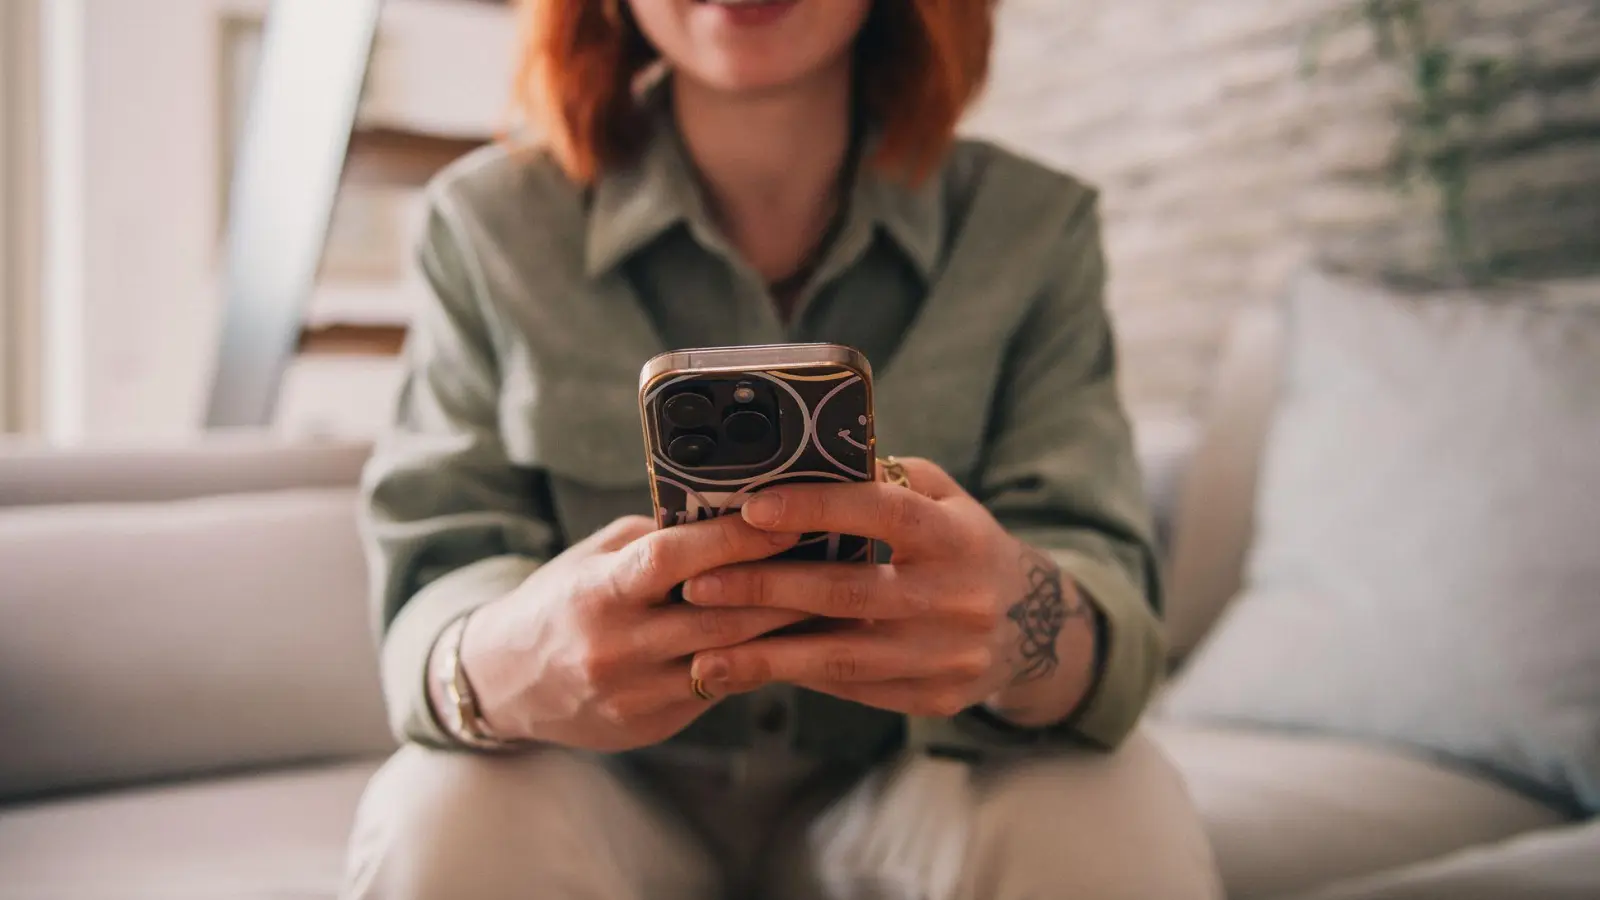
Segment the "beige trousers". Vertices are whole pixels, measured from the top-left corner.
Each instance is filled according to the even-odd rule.
[[[834,769],[777,752],[707,756],[658,749],[619,761],[551,748],[516,757],[489,758],[408,747],[398,752],[374,777],[357,813],[343,898],[458,900],[722,900],[728,898],[771,900],[1211,900],[1222,896],[1208,844],[1179,777],[1152,743],[1137,735],[1116,754],[1069,753],[978,765],[909,754],[866,772]]]

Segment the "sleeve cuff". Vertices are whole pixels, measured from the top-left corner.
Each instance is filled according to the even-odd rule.
[[[1052,557],[1101,613],[1105,628],[1104,656],[1099,678],[1074,716],[1059,725],[1035,729],[1017,728],[980,709],[969,710],[951,718],[908,717],[907,741],[910,748],[943,755],[973,758],[997,750],[1085,744],[1113,750],[1132,732],[1160,678],[1164,659],[1163,640],[1154,612],[1129,579],[1119,569],[1074,551],[1050,550]]]
[[[381,678],[392,731],[398,739],[436,747],[456,747],[440,726],[431,707],[427,682],[428,663],[437,638],[451,622],[489,601],[498,599],[517,587],[540,566],[538,561],[528,557],[508,555],[487,558],[456,570],[429,583],[403,606],[384,636],[381,657]]]
[[[1106,640],[1101,674],[1091,693],[1067,726],[1089,741],[1109,749],[1117,746],[1134,730],[1164,671],[1164,641],[1157,617],[1143,595],[1119,569],[1072,551],[1050,551],[1061,570],[1072,578],[1100,612],[1104,622]]]

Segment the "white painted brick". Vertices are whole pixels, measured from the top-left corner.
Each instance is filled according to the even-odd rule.
[[[1376,62],[1371,34],[1362,24],[1333,33],[1320,45],[1318,74],[1307,79],[1302,71],[1306,37],[1316,23],[1356,0],[1287,0],[1197,4],[1163,0],[1008,0],[1003,4],[990,89],[969,119],[969,129],[1073,172],[1101,188],[1111,275],[1108,299],[1118,326],[1125,370],[1122,389],[1135,409],[1185,410],[1199,402],[1218,343],[1236,309],[1278,299],[1295,270],[1311,257],[1368,266],[1375,258],[1432,261],[1441,253],[1434,191],[1399,192],[1387,173],[1408,88],[1404,75]],[[1570,0],[1458,0],[1429,6],[1455,40],[1512,54],[1547,87],[1523,90],[1491,123],[1494,141],[1522,141],[1555,128],[1600,131],[1600,78],[1573,78],[1600,57],[1600,4]],[[1482,232],[1514,254],[1558,253],[1587,222],[1600,234],[1600,142],[1600,138],[1528,150],[1526,157],[1486,164],[1470,195],[1475,214],[1496,220]]]

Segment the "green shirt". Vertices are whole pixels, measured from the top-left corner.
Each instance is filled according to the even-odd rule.
[[[426,702],[425,663],[436,637],[454,618],[513,589],[542,562],[620,515],[652,513],[637,403],[638,369],[659,351],[689,347],[787,342],[836,342],[862,350],[872,362],[879,452],[928,457],[961,481],[1013,534],[1050,553],[1102,611],[1107,627],[1102,674],[1073,721],[1039,731],[1009,730],[974,712],[948,719],[908,718],[783,685],[721,702],[674,740],[714,746],[743,747],[765,732],[803,752],[867,759],[904,744],[963,751],[1079,738],[1112,747],[1133,727],[1162,670],[1156,571],[1130,430],[1116,391],[1113,340],[1102,298],[1105,275],[1093,189],[984,143],[959,142],[937,175],[913,188],[863,169],[853,181],[843,221],[785,324],[760,276],[719,236],[674,131],[662,127],[633,166],[610,172],[590,191],[574,185],[547,155],[485,149],[436,178],[418,261],[433,290],[411,329],[395,422],[364,475],[364,503],[387,700],[397,734],[428,745],[449,745]]]

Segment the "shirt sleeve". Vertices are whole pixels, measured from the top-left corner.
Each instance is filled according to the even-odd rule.
[[[1013,535],[1050,555],[1102,615],[1100,671],[1088,697],[1066,722],[1044,729],[1015,729],[977,709],[951,719],[914,719],[908,724],[911,743],[977,752],[997,746],[1075,741],[1113,749],[1131,732],[1158,683],[1164,657],[1159,621],[1160,587],[1149,518],[1129,423],[1118,395],[1114,340],[1103,297],[1106,273],[1095,203],[1091,195],[1064,233],[1055,266],[1013,341],[1004,367],[982,464],[974,480],[974,494]]]
[[[432,714],[426,683],[427,662],[438,635],[456,618],[513,590],[553,553],[557,534],[541,474],[509,463],[498,425],[499,376],[494,340],[481,281],[445,198],[435,196],[416,259],[430,291],[413,318],[404,356],[404,374],[391,429],[379,442],[363,476],[363,530],[371,572],[373,610],[382,645],[381,676],[392,729],[399,738],[435,746],[452,745]]]

